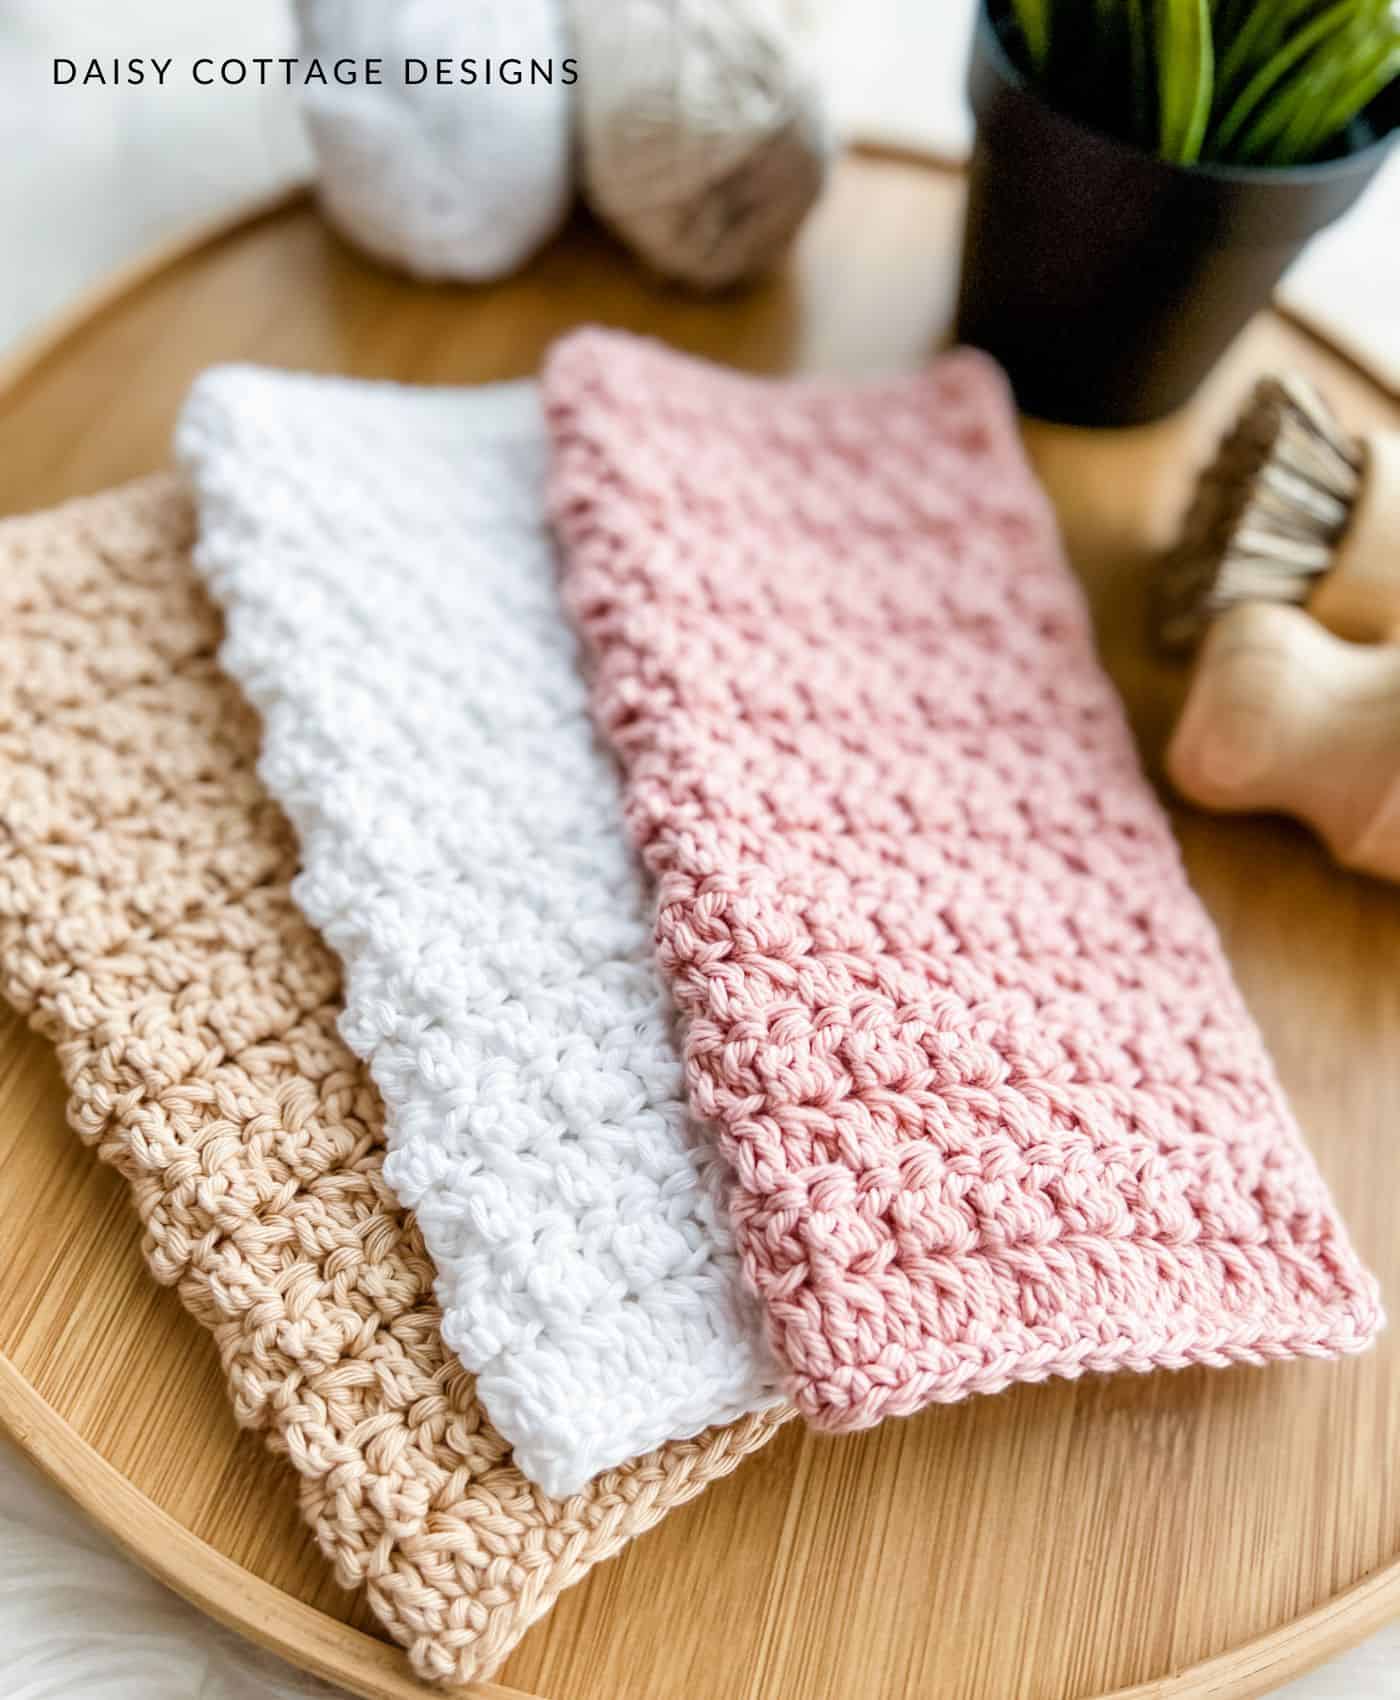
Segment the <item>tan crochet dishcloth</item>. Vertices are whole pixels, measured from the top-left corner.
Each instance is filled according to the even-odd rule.
[[[398,1209],[382,1178],[382,1107],[368,1077],[337,1036],[341,986],[334,958],[291,903],[295,840],[257,778],[258,718],[216,666],[219,621],[188,560],[195,519],[184,489],[162,476],[0,528],[0,990],[59,1049],[73,1127],[129,1180],[144,1225],[147,1261],[217,1340],[239,1422],[262,1429],[299,1472],[303,1512],[343,1585],[364,1585],[379,1617],[424,1678],[461,1682],[488,1676],[561,1591],[772,1436],[771,1414],[658,1449],[566,1501],[549,1501],[522,1476],[476,1400],[473,1382],[441,1343],[431,1268],[414,1222]]]

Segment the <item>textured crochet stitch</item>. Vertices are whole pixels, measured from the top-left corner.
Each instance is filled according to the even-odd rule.
[[[522,1475],[442,1335],[425,1247],[383,1179],[383,1109],[371,1080],[337,1034],[341,983],[336,959],[296,909],[288,889],[297,855],[292,830],[257,779],[258,718],[215,662],[221,624],[191,564],[193,506],[176,481],[161,477],[42,515],[0,523],[0,991],[58,1046],[74,1129],[131,1182],[151,1269],[216,1337],[238,1421],[262,1430],[300,1475],[302,1510],[343,1586],[359,1586],[422,1677],[461,1682],[488,1675],[561,1591],[766,1440],[776,1425],[767,1415],[662,1447],[567,1499],[551,1499]]]
[[[387,1106],[387,1179],[415,1215],[437,1269],[446,1340],[477,1375],[479,1395],[523,1471],[553,1495],[575,1492],[601,1469],[776,1401],[778,1375],[735,1251],[723,1194],[728,1180],[712,1132],[690,1124],[668,995],[652,956],[652,903],[627,835],[615,764],[593,728],[574,636],[560,602],[544,492],[548,442],[534,384],[430,389],[229,367],[201,377],[182,414],[176,447],[194,482],[200,517],[195,561],[224,611],[229,634],[220,659],[264,717],[262,777],[299,832],[303,867],[292,896],[346,965],[344,1039],[369,1065]]]
[[[615,333],[584,331],[555,348],[543,384],[557,451],[551,498],[566,550],[565,591],[596,660],[595,708],[625,763],[630,827],[659,883],[658,950],[685,1015],[692,1102],[717,1123],[738,1175],[733,1207],[740,1249],[801,1412],[820,1427],[846,1430],[1023,1379],[1357,1351],[1381,1325],[1376,1290],[1348,1244],[1139,763],[1044,498],[1025,463],[1002,375],[979,355],[960,351],[922,375],[864,385],[782,384],[731,374]]]

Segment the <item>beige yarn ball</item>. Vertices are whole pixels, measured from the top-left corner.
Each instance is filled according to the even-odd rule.
[[[579,66],[578,99],[584,193],[596,214],[660,274],[703,288],[720,288],[768,269],[782,253],[823,186],[834,144],[818,92],[772,0],[571,0],[571,18]]]

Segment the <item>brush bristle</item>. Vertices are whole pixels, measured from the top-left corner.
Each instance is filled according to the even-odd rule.
[[[1338,541],[1349,520],[1360,486],[1364,461],[1358,443],[1345,432],[1320,392],[1302,376],[1290,374],[1262,379],[1199,480],[1179,538],[1162,563],[1155,618],[1158,641],[1170,653],[1189,651],[1198,643],[1210,621],[1226,609],[1247,600],[1305,603],[1318,577],[1330,569]]]

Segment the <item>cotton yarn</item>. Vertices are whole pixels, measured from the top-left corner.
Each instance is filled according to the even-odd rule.
[[[215,662],[221,624],[189,560],[195,517],[186,491],[164,476],[43,514],[0,522],[0,787],[7,801],[0,843],[0,993],[58,1048],[74,1130],[129,1180],[151,1270],[215,1336],[237,1420],[261,1431],[298,1474],[302,1512],[343,1588],[359,1588],[422,1679],[461,1683],[487,1678],[559,1593],[771,1437],[776,1420],[765,1415],[660,1448],[568,1499],[550,1499],[523,1476],[443,1337],[419,1228],[384,1183],[383,1104],[336,1030],[341,1008],[338,963],[295,908],[288,883],[298,860],[293,832],[256,777],[258,718]]]
[[[416,1216],[438,1271],[446,1340],[477,1375],[480,1396],[523,1471],[553,1495],[573,1494],[601,1469],[776,1401],[778,1377],[734,1250],[724,1195],[728,1179],[710,1131],[690,1123],[669,1002],[651,954],[651,902],[626,834],[616,769],[593,729],[573,636],[560,604],[543,503],[548,442],[533,384],[428,391],[234,368],[206,373],[186,404],[176,443],[200,499],[199,565],[228,616],[224,662],[265,718],[263,777],[300,832],[304,868],[293,895],[347,966],[345,1040],[370,1066],[388,1108],[388,1180]]]
[[[705,290],[733,284],[768,268],[779,258],[822,188],[833,145],[818,91],[774,0],[570,0],[570,17],[580,63],[579,95],[582,185],[593,210],[657,272]]]
[[[386,4],[383,0],[295,0],[301,50],[329,63],[338,57],[383,58],[382,86],[312,85],[303,91],[303,108],[318,162],[320,198],[330,220],[352,241],[387,263],[426,278],[484,281],[510,275],[559,229],[573,198],[573,88],[562,80],[562,62],[569,54],[562,0],[423,0]],[[531,60],[553,64],[552,81],[489,82],[437,84],[435,75],[409,86],[403,67],[409,57],[427,63],[516,59],[528,70]]]
[[[657,949],[687,1020],[688,1077],[696,1110],[715,1121],[737,1172],[732,1207],[739,1245],[800,1411],[821,1428],[851,1429],[1018,1380],[1357,1351],[1382,1322],[1376,1288],[1352,1252],[1138,761],[1043,496],[1026,465],[1005,380],[982,356],[959,352],[920,376],[865,385],[785,384],[740,377],[615,333],[570,337],[550,358],[544,392],[557,446],[552,499],[565,547],[565,591],[594,653],[596,708],[625,765],[629,824],[658,883]]]

